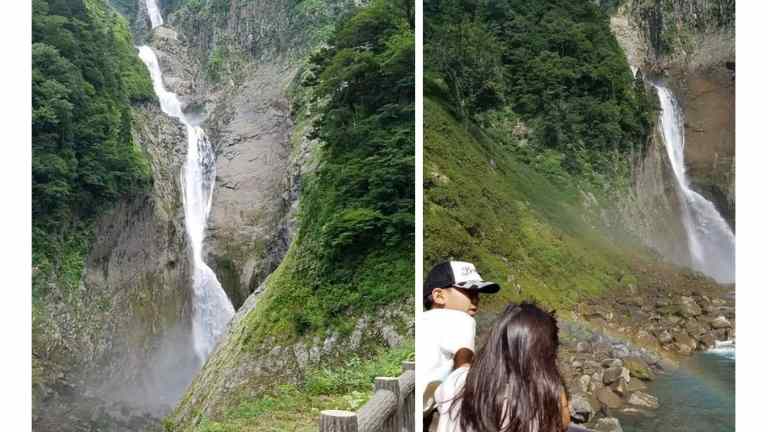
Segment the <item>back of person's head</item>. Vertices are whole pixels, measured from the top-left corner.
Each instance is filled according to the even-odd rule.
[[[479,352],[467,376],[463,391],[456,401],[461,403],[459,414],[462,430],[478,432],[559,432],[564,430],[561,409],[561,398],[564,391],[563,382],[557,367],[558,331],[556,319],[532,303],[525,302],[518,305],[509,305],[496,321],[485,344]]]

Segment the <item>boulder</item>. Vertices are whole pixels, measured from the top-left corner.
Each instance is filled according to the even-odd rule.
[[[706,328],[703,326],[695,319],[691,319],[685,323],[685,329],[691,336],[696,337],[700,336],[706,332]]]
[[[570,412],[572,420],[576,423],[585,423],[592,419],[599,407],[592,398],[585,394],[581,393],[577,393],[571,397],[570,406]]]
[[[731,328],[732,324],[722,315],[715,318],[711,321],[710,322],[710,326],[714,329],[718,329]]]
[[[646,381],[653,380],[655,377],[650,367],[644,360],[639,357],[633,357],[628,357],[624,359],[624,367],[628,369],[630,376]]]
[[[657,338],[659,342],[663,345],[670,344],[673,340],[672,335],[666,330],[662,330],[657,334]]]
[[[622,367],[623,363],[621,359],[613,358],[609,358],[604,360],[603,359],[602,366],[603,368],[618,367]]]
[[[685,296],[681,296],[677,305],[677,314],[686,318],[694,317],[702,314],[702,310],[693,298]]]
[[[611,386],[615,393],[621,397],[625,397],[628,393],[626,385],[626,381],[622,380],[624,379],[619,379],[618,381]]]
[[[581,341],[576,344],[576,352],[581,353],[587,352],[590,350],[590,346],[589,342]]]
[[[679,353],[685,355],[691,355],[695,347],[692,347],[689,345],[677,342],[672,345],[674,349],[675,350]]]
[[[606,342],[601,342],[593,345],[593,351],[596,355],[599,354],[603,354],[607,355],[611,353],[612,349],[613,348],[611,344]]]
[[[601,369],[601,365],[600,363],[590,359],[589,359],[584,362],[584,370],[595,371]]]
[[[615,382],[621,378],[622,374],[622,367],[610,367],[605,369],[603,373],[602,380],[603,384],[609,385]]]
[[[623,432],[623,430],[618,419],[610,417],[606,417],[598,420],[595,426],[594,430],[598,432]]]
[[[637,333],[636,338],[638,342],[639,343],[643,345],[653,345],[656,343],[656,339],[648,332],[644,330],[639,330]]]
[[[651,409],[655,409],[659,407],[659,403],[658,398],[649,394],[638,391],[631,394],[628,400],[629,404],[637,406]]]
[[[718,341],[723,341],[730,340],[731,338],[731,334],[730,329],[726,328],[721,328],[723,329],[719,329],[715,330],[715,336]]]
[[[623,404],[622,399],[614,393],[612,389],[608,387],[603,387],[594,392],[599,402],[608,408],[612,409],[616,409],[620,408]]]
[[[622,370],[621,375],[621,381],[625,382],[623,383],[628,383],[630,380],[630,373],[628,368],[622,367],[621,370]]]
[[[578,386],[581,391],[585,393],[588,392],[590,388],[591,378],[589,375],[582,375],[582,376],[578,378],[577,383]]]
[[[629,382],[626,386],[627,393],[628,392],[634,392],[642,390],[644,390],[648,387],[639,379],[635,378],[631,378]]]
[[[711,334],[703,334],[700,339],[700,343],[703,347],[705,349],[712,348],[715,344],[716,338]]]
[[[627,345],[623,344],[619,344],[614,346],[612,352],[612,356],[618,358],[622,358],[628,356],[630,353],[629,347]]]
[[[691,349],[691,350],[695,349],[697,344],[696,340],[691,337],[688,333],[684,332],[677,332],[673,334],[674,341],[680,345],[685,345]]]

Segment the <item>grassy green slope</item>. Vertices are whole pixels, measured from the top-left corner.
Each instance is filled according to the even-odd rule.
[[[640,250],[628,250],[616,245],[589,225],[591,216],[582,205],[582,194],[573,183],[565,180],[557,184],[527,165],[517,161],[514,155],[486,136],[477,128],[465,127],[438,97],[426,97],[425,103],[424,149],[425,207],[425,269],[448,258],[468,260],[476,263],[484,277],[499,281],[503,287],[501,293],[492,297],[492,303],[498,305],[520,298],[533,298],[552,306],[566,306],[633,280],[632,259],[645,256]]]

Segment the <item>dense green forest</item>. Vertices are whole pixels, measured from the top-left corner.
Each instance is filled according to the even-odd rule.
[[[54,273],[61,277],[59,282],[69,285],[77,284],[89,238],[88,225],[102,212],[122,196],[146,190],[151,181],[150,166],[141,149],[133,142],[131,104],[149,100],[155,97],[146,67],[137,58],[126,21],[102,0],[34,0],[32,22],[32,176],[33,262],[38,276]],[[46,285],[39,276],[38,283],[32,283],[35,297],[42,295]]]
[[[260,334],[274,331],[301,334],[348,322],[339,314],[374,308],[411,295],[413,281],[414,207],[414,42],[411,9],[398,7],[390,1],[377,0],[342,20],[327,47],[314,53],[297,82],[294,111],[300,113],[320,107],[320,115],[314,119],[314,134],[322,143],[316,155],[319,168],[304,180],[301,203],[299,233],[284,262],[269,282],[274,287],[260,303],[267,317],[260,317]]]
[[[432,0],[425,3],[425,64],[428,89],[443,90],[451,99],[459,117],[476,122],[490,133],[494,133],[523,159],[534,160],[546,155],[569,173],[606,170],[611,161],[633,150],[640,150],[651,129],[655,99],[648,97],[642,81],[635,82],[616,39],[610,36],[609,18],[601,8],[590,1],[550,0],[539,1],[513,0],[478,2],[467,0]],[[519,124],[525,124],[525,133],[519,133]]]

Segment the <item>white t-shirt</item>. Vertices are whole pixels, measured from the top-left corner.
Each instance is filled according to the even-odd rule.
[[[439,416],[439,420],[437,432],[462,432],[459,423],[459,413],[461,403],[453,403],[455,397],[459,394],[465,383],[466,377],[469,370],[468,365],[457,369],[448,376],[437,389],[435,393],[435,400]]]
[[[424,331],[424,341],[420,341],[417,347],[417,356],[420,374],[423,374],[423,379],[419,379],[418,394],[423,394],[428,384],[434,382],[442,382],[451,372],[453,368],[453,359],[456,352],[463,347],[475,351],[475,338],[476,324],[474,318],[465,312],[447,309],[432,309],[422,314],[418,324]]]

